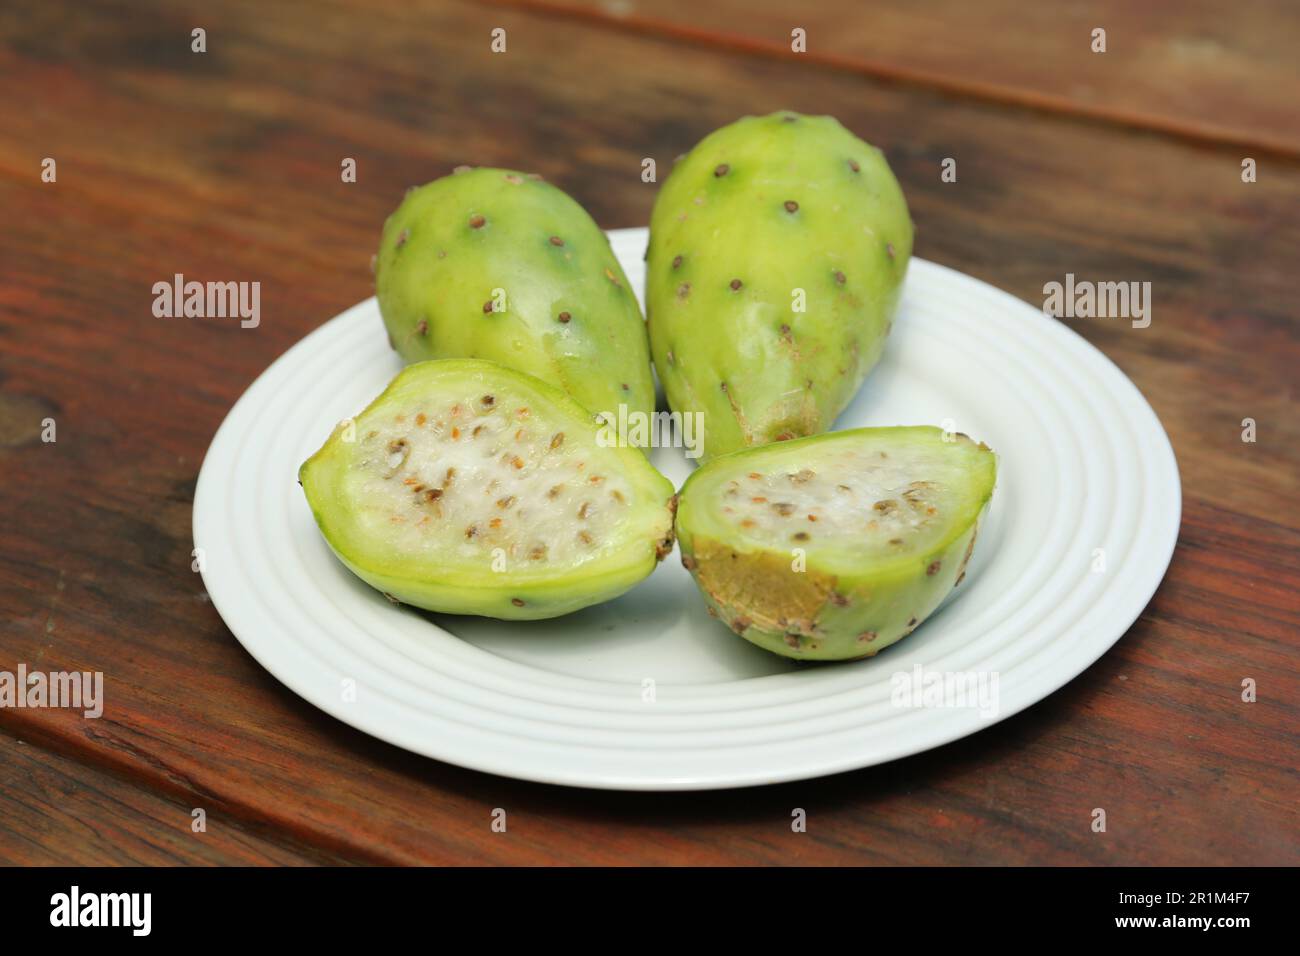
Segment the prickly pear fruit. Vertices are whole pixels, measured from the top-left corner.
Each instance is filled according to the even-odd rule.
[[[654,411],[654,393],[646,332],[637,301],[605,235],[580,205],[563,192],[534,176],[503,169],[481,168],[456,173],[412,190],[386,222],[375,264],[377,297],[391,343],[406,363],[434,358],[483,358],[523,371],[564,389],[590,412],[617,414],[620,404],[650,416]]]
[[[673,411],[703,413],[705,459],[753,445],[820,433],[841,413],[881,354],[911,254],[913,228],[902,192],[882,153],[845,130],[834,118],[781,113],[742,119],[707,136],[674,169],[658,194],[652,215],[647,263],[647,315],[654,363]]]
[[[331,549],[356,575],[395,601],[437,611],[512,619],[549,618],[618,596],[647,576],[673,545],[674,488],[635,447],[602,447],[594,417],[560,390],[529,375],[482,360],[439,360],[408,365],[362,413],[340,424],[319,451],[301,466],[299,477],[316,520]]]
[[[680,492],[676,531],[683,558],[714,614],[747,640],[777,654],[804,660],[845,660],[871,656],[913,631],[963,577],[974,546],[978,524],[991,497],[996,477],[996,456],[982,443],[929,426],[846,430],[743,451],[715,459],[692,474]]]

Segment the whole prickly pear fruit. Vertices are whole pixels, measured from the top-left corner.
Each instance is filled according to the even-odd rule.
[[[333,551],[354,573],[395,601],[437,611],[509,619],[551,618],[620,595],[649,574],[673,545],[674,488],[637,448],[602,445],[593,416],[558,389],[531,376],[483,360],[439,360],[408,365],[357,418],[341,423],[322,447],[300,467],[299,479],[320,529]]]
[[[744,638],[774,653],[803,660],[845,660],[871,656],[913,631],[963,578],[996,478],[996,456],[982,443],[928,426],[846,430],[738,452],[711,461],[692,474],[680,492],[676,528],[683,559],[714,614]]]
[[[882,353],[911,253],[913,228],[902,192],[882,153],[845,130],[834,118],[781,113],[742,119],[707,136],[674,169],[658,195],[652,216],[647,263],[647,315],[654,363],[674,412],[703,412],[705,459],[749,446],[820,433],[842,412]]]
[[[434,358],[483,358],[523,371],[564,389],[590,412],[617,414],[620,404],[648,416],[654,413],[654,393],[645,326],[634,294],[603,233],[581,206],[559,189],[534,176],[503,169],[482,168],[462,171],[412,190],[386,222],[375,264],[377,297],[391,343],[407,363]]]

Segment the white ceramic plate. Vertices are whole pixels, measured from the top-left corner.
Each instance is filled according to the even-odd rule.
[[[1134,385],[1101,353],[1060,323],[1014,297],[937,264],[913,259],[897,321],[882,361],[836,426],[943,424],[988,442],[1000,455],[999,485],[964,584],[916,633],[872,659],[840,665],[796,665],[755,648],[712,619],[675,554],[639,586],[613,602],[552,621],[521,623],[427,615],[391,604],[338,564],[318,533],[295,477],[298,465],[323,442],[334,424],[363,408],[398,370],[373,298],[330,320],[283,355],[245,393],[222,424],[203,464],[194,502],[194,543],[204,550],[206,589],[233,633],[260,663],[301,697],[356,728],[415,752],[471,768],[536,781],[612,789],[677,790],[743,786],[806,778],[872,765],[953,741],[1037,702],[1079,674],[1121,637],[1154,593],[1170,561],[1180,520],[1180,484],[1172,449],[1157,417]],[[974,673],[988,696],[976,707],[956,695],[901,707],[902,677],[913,679],[920,675]],[[611,232],[614,249],[637,290],[643,286],[645,229]],[[655,465],[679,485],[691,468],[679,449],[656,449]]]

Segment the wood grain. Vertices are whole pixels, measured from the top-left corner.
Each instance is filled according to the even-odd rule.
[[[829,0],[808,4],[754,4],[738,0],[702,3],[686,0],[494,0],[502,5],[537,10],[696,44],[780,58],[794,58],[886,80],[968,97],[1095,119],[1194,140],[1300,156],[1300,116],[1292,102],[1296,85],[1295,38],[1300,36],[1300,7],[1262,0],[1234,3],[1230,12],[1211,0],[1135,4],[1119,0],[1088,0],[1082,3],[942,0]],[[1093,51],[1093,30],[1105,29],[1105,52]],[[792,50],[794,29],[803,29],[804,50]]]
[[[1285,156],[1262,162],[1257,184],[1240,182],[1240,152],[886,82],[804,62],[769,59],[535,12],[464,4],[144,3],[128,17],[113,5],[23,2],[0,10],[0,87],[36,90],[29,102],[0,104],[0,256],[7,278],[0,286],[0,665],[104,671],[108,710],[98,722],[60,711],[0,710],[0,729],[22,738],[53,775],[117,780],[176,805],[202,805],[273,844],[369,863],[1298,863],[1296,801],[1300,520],[1294,507],[1300,435],[1290,389],[1300,360],[1293,293],[1294,251],[1300,247],[1300,167]],[[641,158],[656,157],[661,171],[715,125],[779,106],[831,114],[885,149],[905,188],[918,228],[917,252],[1041,304],[1044,282],[1077,277],[1153,282],[1152,327],[1089,319],[1070,323],[1134,378],[1169,430],[1184,478],[1184,530],[1166,582],[1128,635],[1095,666],[1048,700],[974,737],[907,760],[834,778],[741,792],[655,796],[574,791],[503,780],[412,756],[355,732],[297,699],[248,658],[214,612],[190,563],[190,505],[201,456],[230,404],[277,355],[319,323],[372,292],[366,265],[383,219],[407,187],[467,162],[534,169],[573,193],[608,228],[646,223],[655,187],[640,181]],[[179,272],[191,278],[262,282],[262,325],[153,318],[151,284]],[[0,815],[0,858],[36,862],[24,816],[51,816],[35,786]],[[208,54],[189,53],[190,25],[208,29]],[[508,28],[508,53],[488,51],[492,27]],[[58,158],[58,183],[39,181],[42,157]],[[339,182],[342,157],[357,158],[359,182]],[[957,158],[958,183],[940,183],[939,161]],[[1090,811],[1107,807],[1109,833],[1090,832]],[[809,811],[809,833],[790,833],[792,808]],[[1259,703],[1240,702],[1242,678],[1259,681]],[[143,834],[162,810],[147,808],[128,829]],[[58,442],[40,442],[39,421],[57,419]],[[1259,421],[1259,441],[1240,441],[1242,418]],[[105,799],[129,815],[134,797],[112,790]],[[508,810],[508,833],[490,832],[495,807]]]
[[[237,822],[207,814],[204,807],[183,804],[121,780],[99,770],[0,733],[0,865],[83,866],[236,865],[327,865],[347,861],[313,848],[291,848],[252,833]],[[196,831],[195,809],[205,810],[200,829]]]

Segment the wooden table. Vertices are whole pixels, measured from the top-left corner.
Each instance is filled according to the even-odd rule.
[[[99,721],[61,710],[0,709],[0,862],[143,863],[1297,863],[1298,459],[1296,288],[1300,232],[1300,127],[1293,58],[1300,17],[1296,4],[1138,4],[901,3],[648,0],[397,3],[13,0],[0,10],[0,667],[105,672],[108,702]],[[1132,377],[1162,418],[1178,455],[1184,487],[1183,532],[1166,581],[1132,630],[1097,665],[1042,703],[977,735],[915,758],[822,780],[745,791],[665,796],[588,792],[508,781],[419,758],[355,732],[295,697],[241,650],[191,571],[191,503],[199,464],[215,429],[244,387],[310,329],[372,292],[367,265],[382,221],[407,188],[468,162],[533,169],[574,194],[606,228],[646,224],[656,186],[641,182],[641,159],[655,157],[661,170],[708,131],[741,115],[783,108],[831,114],[887,152],[917,220],[917,252],[1041,304],[1044,284],[1065,277],[1152,282],[1152,325],[1090,319],[1068,321]],[[262,282],[261,326],[152,316],[153,283],[172,277]],[[807,809],[808,833],[791,833],[791,808]],[[508,834],[490,831],[494,807],[508,809]],[[1107,809],[1107,833],[1092,833],[1092,808]],[[357,183],[340,181],[343,158],[357,160]],[[944,158],[957,159],[957,183],[940,181]],[[1107,29],[1107,52],[1091,52],[1093,28]],[[790,51],[793,29],[806,30],[807,53]],[[192,809],[207,811],[206,833],[191,832]],[[191,52],[194,27],[206,29],[206,53]],[[506,53],[489,49],[495,27],[506,29]],[[44,158],[57,160],[57,181],[41,181]],[[1242,182],[1244,157],[1256,160],[1257,182]],[[1242,442],[1244,418],[1256,421],[1257,441]],[[1256,681],[1258,701],[1242,702],[1245,678]],[[56,421],[56,442],[41,441],[45,418]]]

